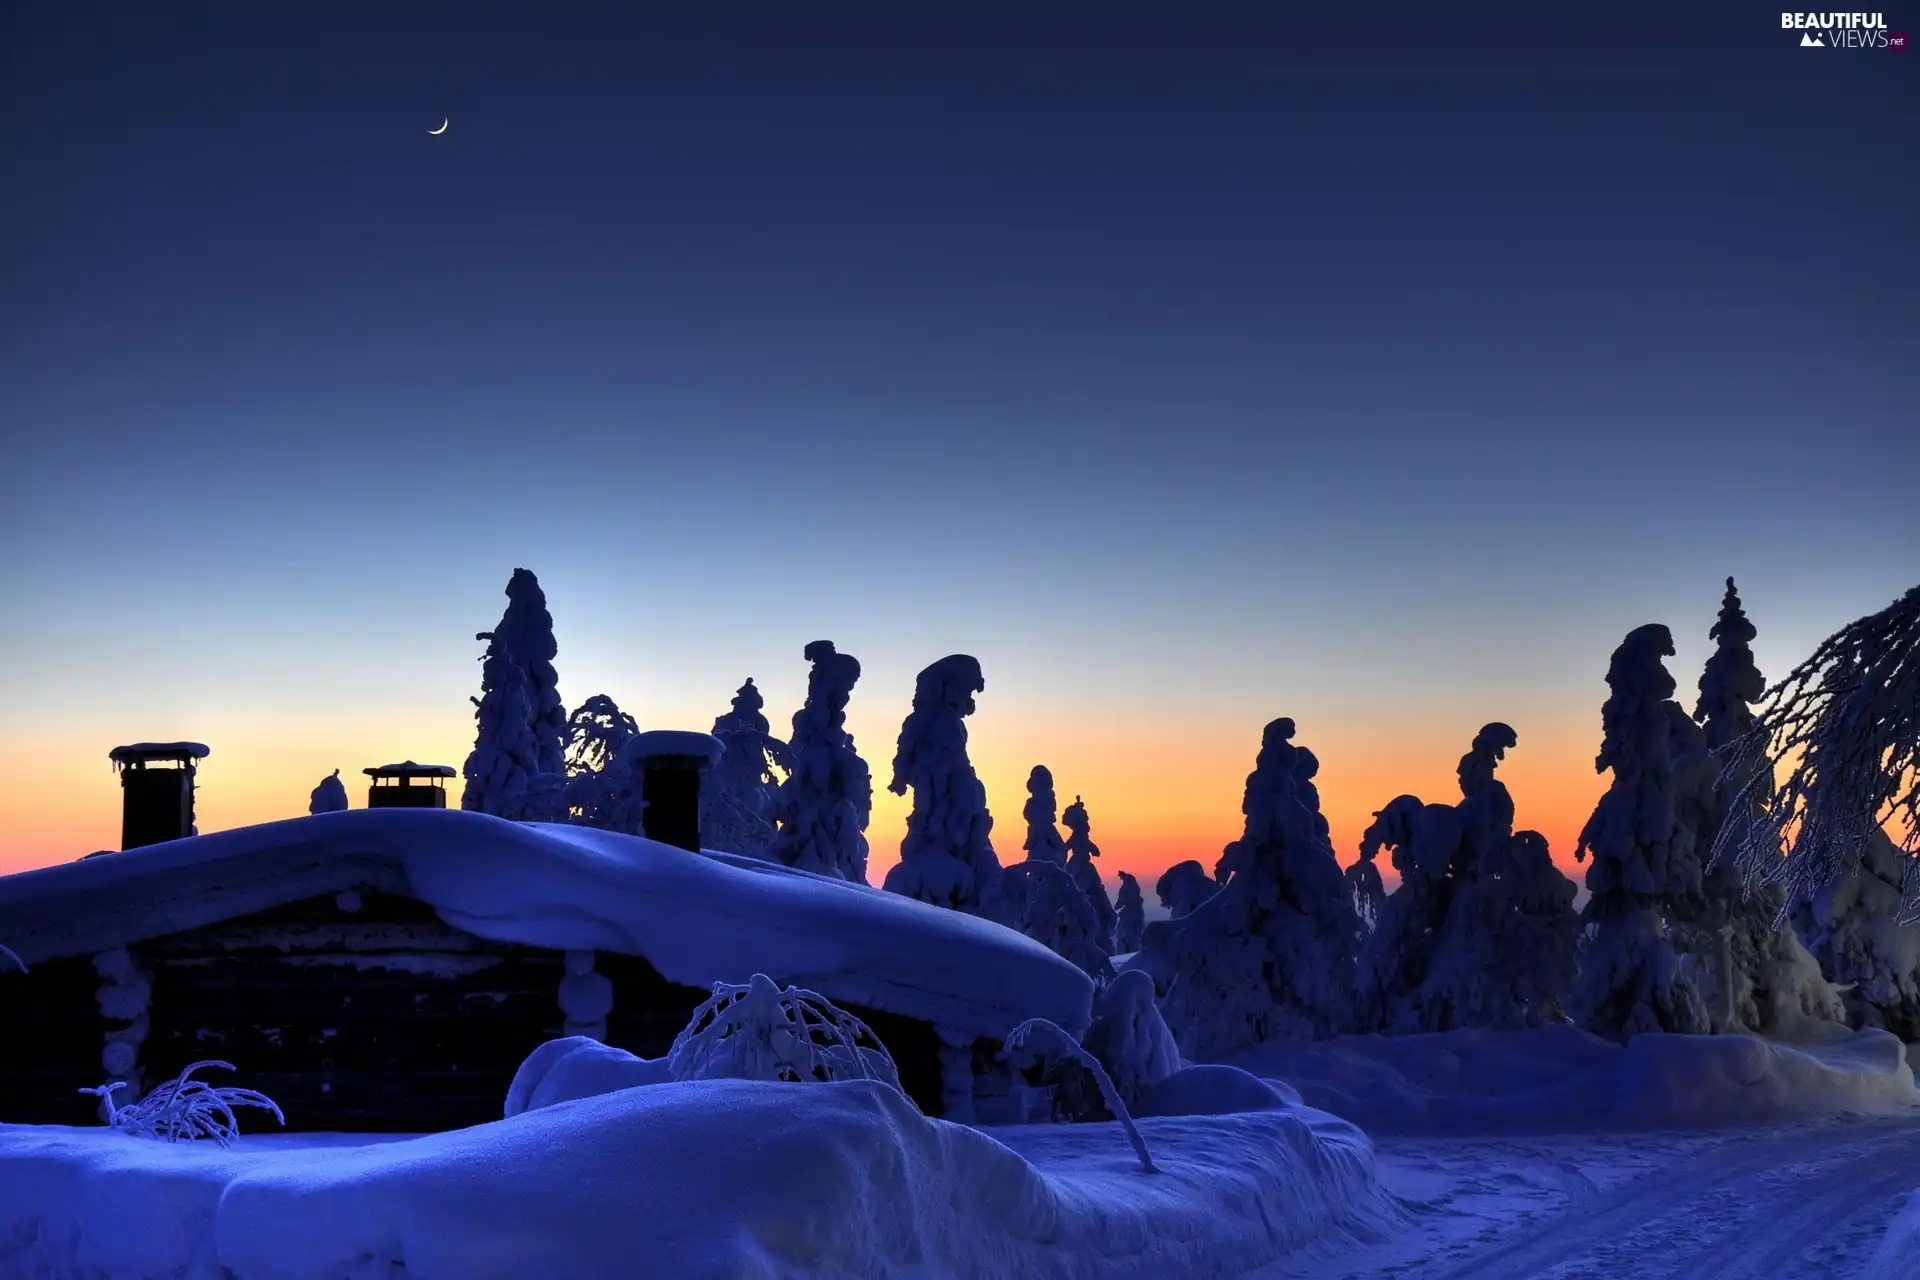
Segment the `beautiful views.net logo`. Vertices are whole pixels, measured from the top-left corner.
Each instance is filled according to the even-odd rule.
[[[1906,33],[1889,31],[1882,13],[1806,13],[1782,12],[1782,29],[1801,31],[1800,46],[1810,48],[1875,48],[1906,51],[1909,45]]]

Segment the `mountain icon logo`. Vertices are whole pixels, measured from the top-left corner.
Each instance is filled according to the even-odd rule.
[[[1800,47],[1826,47],[1823,38],[1815,33],[1804,33],[1800,42]]]

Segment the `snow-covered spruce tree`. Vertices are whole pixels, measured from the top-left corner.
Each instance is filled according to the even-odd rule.
[[[1570,909],[1575,887],[1553,868],[1543,839],[1535,833],[1513,834],[1514,802],[1494,770],[1518,738],[1510,726],[1496,722],[1483,726],[1456,770],[1463,798],[1456,806],[1426,805],[1411,796],[1398,797],[1379,813],[1363,838],[1361,866],[1369,865],[1380,846],[1390,848],[1402,884],[1383,902],[1374,930],[1361,950],[1362,1025],[1402,1034],[1477,1026],[1520,1027],[1556,1020],[1577,953],[1578,923]],[[1511,972],[1515,964],[1532,967],[1526,975]]]
[[[566,822],[636,835],[640,832],[637,783],[622,760],[623,747],[638,734],[637,724],[609,695],[597,694],[588,698],[568,717],[565,740],[566,781],[559,800]]]
[[[309,815],[342,811],[349,809],[348,796],[339,775],[340,771],[336,768],[331,775],[320,782],[313,790],[310,796]]]
[[[1882,830],[1869,834],[1865,853],[1855,868],[1794,907],[1794,922],[1821,969],[1837,984],[1850,1019],[1858,1025],[1885,1028],[1909,1043],[1920,1041],[1920,927],[1899,922],[1910,860]]]
[[[1516,808],[1507,787],[1494,775],[1507,750],[1516,748],[1518,740],[1514,728],[1502,722],[1489,722],[1478,731],[1467,752],[1459,761],[1456,772],[1463,800],[1456,806],[1462,821],[1462,844],[1455,870],[1467,876],[1476,875],[1478,860],[1488,851],[1502,847],[1512,836]]]
[[[525,676],[500,637],[492,633],[479,633],[475,638],[489,642],[483,661],[482,697],[475,698],[476,744],[462,768],[465,782],[460,808],[518,820],[525,812],[530,781],[538,771],[538,749],[529,722]]]
[[[1732,857],[1749,885],[1783,881],[1792,899],[1807,900],[1858,864],[1888,822],[1904,828],[1900,848],[1910,855],[1920,844],[1920,585],[1879,612],[1857,620],[1830,637],[1766,695],[1753,729],[1728,749],[1727,775],[1739,784],[1714,845],[1713,858]],[[1920,890],[1920,882],[1909,875],[1905,892]],[[1911,915],[1911,896],[1902,911]]]
[[[1380,904],[1374,926],[1360,949],[1356,986],[1356,1022],[1360,1028],[1401,1033],[1441,1029],[1428,1025],[1422,995],[1459,879],[1454,870],[1463,842],[1464,818],[1454,806],[1424,803],[1412,795],[1401,795],[1380,810],[1362,836],[1360,862],[1371,863],[1382,848],[1390,850],[1392,864],[1401,879],[1397,888]]]
[[[1348,884],[1365,886],[1365,893],[1356,893],[1356,907],[1363,916],[1373,906],[1376,919],[1361,952],[1359,971],[1359,1024],[1400,1033],[1449,1029],[1458,1024],[1454,1011],[1460,996],[1451,987],[1474,976],[1455,962],[1436,968],[1437,957],[1449,938],[1449,919],[1458,891],[1474,880],[1486,852],[1502,847],[1512,834],[1513,804],[1505,786],[1493,776],[1498,763],[1518,739],[1511,727],[1495,721],[1482,727],[1456,769],[1463,798],[1456,806],[1426,804],[1409,794],[1397,797],[1381,810],[1362,837],[1360,862],[1348,872]],[[1380,876],[1365,873],[1382,847],[1390,849],[1400,884],[1392,895],[1379,900]],[[1470,940],[1456,939],[1455,946],[1471,950]]]
[[[1066,849],[1056,825],[1057,802],[1052,774],[1045,765],[1034,765],[1027,784],[1029,795],[1022,812],[1027,826],[1027,835],[1023,846],[1029,859],[1052,862],[1064,866],[1066,862]]]
[[[1576,886],[1554,866],[1545,837],[1534,831],[1520,831],[1482,854],[1476,875],[1455,893],[1446,933],[1429,975],[1425,1005],[1449,1026],[1518,1029],[1558,1024],[1563,1020],[1567,995],[1574,983],[1579,964],[1580,920],[1573,908]]]
[[[621,748],[639,732],[635,719],[620,708],[612,697],[597,693],[583,701],[567,719],[564,735],[564,761],[569,774],[601,772],[618,758]]]
[[[723,753],[709,777],[702,800],[702,844],[705,848],[758,857],[765,856],[774,836],[780,789],[780,774],[791,769],[787,745],[771,734],[762,697],[750,677],[737,691],[729,711],[715,720],[712,733],[723,745]]]
[[[1276,1036],[1319,1037],[1346,1030],[1352,1019],[1353,960],[1361,929],[1321,816],[1302,802],[1294,721],[1280,718],[1267,725],[1255,770],[1247,779],[1243,838],[1229,845],[1221,864],[1229,877],[1224,887],[1165,932],[1151,931],[1146,946],[1154,972],[1168,975],[1162,1009],[1186,1057],[1199,1061],[1217,1060]]]
[[[516,567],[506,589],[509,603],[493,633],[501,638],[526,679],[529,725],[536,747],[536,773],[563,776],[566,770],[565,753],[568,718],[558,692],[558,678],[553,663],[557,650],[552,618],[543,592],[533,571]]]
[[[1066,842],[1067,868],[1088,898],[1098,918],[1103,949],[1112,954],[1112,939],[1116,913],[1103,881],[1093,860],[1099,856],[1099,847],[1090,838],[1090,819],[1082,799],[1078,796],[1061,817],[1069,833]]]
[[[1791,929],[1782,923],[1786,895],[1778,884],[1762,884],[1749,893],[1732,858],[1704,867],[1699,901],[1676,903],[1676,915],[1691,929],[1691,964],[1715,1031],[1789,1032],[1807,1019],[1842,1020],[1845,1016],[1838,994],[1819,976],[1818,966]],[[1751,733],[1755,720],[1750,703],[1764,694],[1765,684],[1750,647],[1758,632],[1746,615],[1732,578],[1728,578],[1719,615],[1708,636],[1716,644],[1701,677],[1693,724],[1675,716],[1674,733],[1678,815],[1695,859],[1705,860],[1733,803],[1760,804],[1760,789],[1743,787],[1749,779],[1723,775],[1725,753]],[[1757,760],[1747,767],[1766,767]]]
[[[1174,864],[1156,882],[1156,895],[1162,907],[1169,911],[1169,917],[1176,919],[1187,915],[1220,890],[1221,884],[1207,873],[1201,863],[1191,859]]]
[[[1086,972],[1098,985],[1113,977],[1109,953],[1103,945],[1100,921],[1086,895],[1064,865],[1032,857],[1009,865],[987,883],[979,913],[1040,943]]]
[[[845,727],[846,708],[861,671],[858,661],[824,640],[808,643],[803,654],[812,665],[806,702],[794,716],[789,751],[791,771],[779,790],[777,831],[768,852],[773,860],[802,869],[866,884],[867,841],[864,834],[871,813],[871,775]]]
[[[1420,1026],[1433,1031],[1464,1027],[1518,1028],[1561,1022],[1578,963],[1581,924],[1572,907],[1577,887],[1554,867],[1545,838],[1535,831],[1513,832],[1515,809],[1510,793],[1494,774],[1506,751],[1517,747],[1517,734],[1510,726],[1495,721],[1482,727],[1456,769],[1463,800],[1456,806],[1462,839],[1452,862],[1450,900],[1445,923],[1417,998],[1415,1013]]]
[[[1671,697],[1677,686],[1661,660],[1676,652],[1668,628],[1652,623],[1632,631],[1613,653],[1607,678],[1611,695],[1602,707],[1603,745],[1595,763],[1598,772],[1612,771],[1612,781],[1580,835],[1575,858],[1594,855],[1585,880],[1591,895],[1583,916],[1593,929],[1573,1002],[1577,1017],[1596,1033],[1620,1040],[1647,1031],[1702,1033],[1711,1029],[1707,1012],[1695,988],[1682,969],[1668,936],[1667,921],[1675,903],[1698,899],[1702,870],[1677,816]]]
[[[1139,882],[1134,876],[1124,870],[1117,873],[1121,883],[1116,900],[1116,917],[1114,935],[1114,954],[1132,953],[1140,946],[1145,923],[1144,897]]]
[[[968,757],[965,718],[975,710],[974,695],[985,688],[978,660],[966,655],[951,655],[930,665],[919,674],[911,710],[900,731],[889,790],[897,795],[914,794],[899,863],[886,874],[886,890],[944,907],[977,913],[988,884],[1001,870],[990,840],[992,823],[982,786]]]

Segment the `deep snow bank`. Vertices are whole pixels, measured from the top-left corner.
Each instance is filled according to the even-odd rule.
[[[103,1130],[0,1125],[0,1274],[315,1280],[354,1276],[462,1280],[497,1278],[922,1276],[1156,1279],[1236,1274],[1321,1237],[1374,1230],[1394,1213],[1375,1180],[1370,1143],[1348,1124],[1307,1111],[1142,1122],[1163,1174],[1142,1175],[1116,1125],[1052,1126],[1002,1131],[1011,1143],[921,1115],[894,1090],[875,1084],[794,1085],[708,1081],[648,1086],[551,1106],[486,1126],[409,1140],[245,1139],[231,1151],[137,1140]]]
[[[1852,1032],[1823,1045],[1794,1047],[1747,1036],[1638,1035],[1624,1047],[1569,1027],[1516,1032],[1466,1031],[1395,1037],[1348,1037],[1325,1042],[1271,1042],[1233,1060],[1238,1066],[1294,1085],[1306,1104],[1344,1117],[1371,1131],[1407,1132],[1696,1127],[1761,1122],[1835,1112],[1887,1113],[1920,1106],[1920,1097],[1899,1040],[1882,1031]]]

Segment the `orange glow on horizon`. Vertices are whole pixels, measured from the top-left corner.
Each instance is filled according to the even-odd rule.
[[[1191,857],[1210,870],[1225,844],[1240,835],[1243,783],[1255,760],[1262,721],[1239,725],[1108,722],[1076,725],[1011,723],[996,715],[990,740],[976,728],[970,746],[995,816],[994,845],[1003,864],[1023,858],[1025,782],[1036,759],[1052,768],[1061,809],[1079,795],[1087,802],[1104,877],[1116,887],[1120,869],[1138,876],[1151,907],[1154,881],[1171,865]],[[214,749],[200,769],[196,806],[199,828],[205,832],[304,815],[312,786],[337,766],[355,808],[365,804],[363,767],[404,757],[459,766],[470,746],[470,729],[398,719],[370,725],[358,714],[354,723],[326,722],[295,730],[237,719],[204,724],[196,735]],[[55,863],[119,845],[120,787],[105,754],[112,743],[74,735],[1,749],[0,874]],[[1341,864],[1350,864],[1371,814],[1397,795],[1410,793],[1439,804],[1459,798],[1454,769],[1478,725],[1386,738],[1372,732],[1302,731],[1296,741],[1311,747],[1322,761],[1317,783]],[[1520,747],[1509,755],[1500,772],[1516,799],[1518,825],[1545,833],[1562,868],[1577,878],[1584,872],[1572,862],[1573,840],[1607,781],[1592,771],[1592,749],[1569,734],[1557,740],[1523,731]],[[886,762],[869,749],[875,784],[868,877],[876,886],[895,862],[912,800],[888,793]]]

